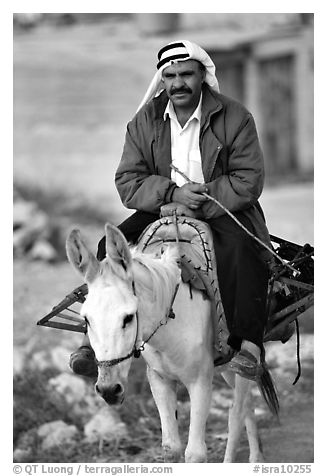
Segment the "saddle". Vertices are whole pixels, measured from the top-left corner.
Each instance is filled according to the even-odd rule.
[[[136,248],[143,253],[149,253],[160,256],[167,246],[177,242],[180,253],[180,264],[182,281],[190,286],[190,293],[192,297],[192,289],[200,290],[212,302],[213,329],[214,328],[215,365],[221,365],[227,362],[232,358],[234,351],[227,343],[229,334],[227,326],[218,283],[216,263],[211,230],[207,224],[197,219],[183,216],[164,217],[149,225],[140,236]]]

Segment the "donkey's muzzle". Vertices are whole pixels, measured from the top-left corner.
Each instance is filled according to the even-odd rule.
[[[123,403],[124,397],[124,387],[119,383],[114,384],[110,385],[102,385],[98,382],[95,386],[96,392],[110,405],[120,404]]]

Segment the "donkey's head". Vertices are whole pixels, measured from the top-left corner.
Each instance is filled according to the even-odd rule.
[[[68,237],[66,245],[68,259],[75,269],[82,274],[88,286],[88,293],[81,309],[81,315],[86,321],[88,335],[98,363],[98,379],[96,383],[96,390],[109,404],[122,403],[131,359],[126,359],[117,365],[111,365],[110,363],[127,355],[134,347],[137,335],[136,315],[138,304],[133,287],[132,262],[131,254],[127,243],[121,232],[114,226],[107,224],[105,228],[106,236],[106,258],[100,263],[86,245],[78,230],[73,230]]]
[[[134,278],[138,281],[142,275],[143,266],[133,262],[132,256],[126,240],[122,233],[112,225],[106,224],[105,228],[106,240],[106,258],[100,263],[88,248],[78,230],[73,230],[68,237],[66,245],[68,259],[73,266],[83,277],[88,286],[88,293],[81,309],[81,315],[86,321],[88,335],[98,363],[98,378],[96,384],[96,391],[110,404],[122,403],[127,382],[128,375],[134,351],[143,339],[138,313],[141,301],[136,297]],[[175,253],[167,252],[159,261],[165,265],[173,260],[176,268],[176,257]],[[147,282],[143,282],[145,289],[153,284],[147,276]],[[150,304],[146,302],[140,306],[144,309]]]

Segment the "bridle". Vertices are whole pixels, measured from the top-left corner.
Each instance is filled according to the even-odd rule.
[[[120,363],[133,357],[135,358],[139,358],[141,354],[145,349],[144,345],[150,341],[150,340],[160,328],[168,323],[170,319],[175,319],[175,314],[173,310],[173,306],[179,287],[179,281],[176,285],[168,310],[165,316],[159,323],[145,341],[142,340],[139,345],[139,332],[140,328],[139,321],[139,315],[137,310],[135,314],[136,318],[136,327],[137,325],[135,341],[132,350],[125,356],[114,359],[102,361],[95,360],[99,367],[112,367],[117,365]],[[173,213],[173,221],[175,226],[176,232],[176,243],[178,247],[180,240],[176,210]],[[133,279],[132,284],[133,294],[137,297],[135,289],[135,283]]]
[[[138,345],[139,339],[139,332],[140,328],[139,321],[139,315],[137,310],[135,314],[137,330],[134,344],[132,350],[125,356],[109,360],[100,361],[96,360],[97,365],[100,367],[112,367],[117,365],[124,361],[129,359],[133,357],[135,358],[139,358],[142,352],[146,348],[144,347],[155,334],[161,326],[166,325],[170,319],[174,319],[175,315],[173,309],[173,305],[178,291],[179,285],[179,281],[176,286],[167,312],[165,316],[145,341],[142,340]],[[136,296],[135,288],[135,284],[133,280],[132,285],[134,296]]]

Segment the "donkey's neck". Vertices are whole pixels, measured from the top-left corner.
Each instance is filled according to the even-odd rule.
[[[164,322],[168,316],[178,280],[176,276],[176,267],[166,263],[162,263],[160,259],[154,259],[144,254],[133,259],[133,270],[136,294],[139,300],[138,310],[139,314],[140,322],[142,326],[144,340],[146,340],[160,322]]]

